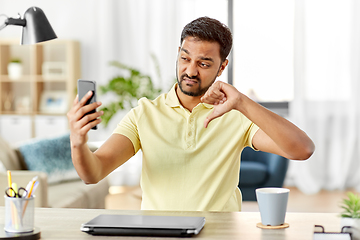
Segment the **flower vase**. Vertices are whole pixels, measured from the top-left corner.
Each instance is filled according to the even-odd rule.
[[[8,73],[9,79],[13,80],[17,80],[21,78],[22,74],[22,64],[20,63],[16,63],[12,62],[8,64]]]

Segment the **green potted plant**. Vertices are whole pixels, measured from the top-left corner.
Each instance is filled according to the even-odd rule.
[[[113,101],[107,104],[99,110],[104,111],[104,115],[101,117],[103,121],[102,122],[104,125],[106,127],[113,116],[120,110],[128,109],[133,107],[137,105],[137,100],[143,97],[153,99],[161,93],[161,89],[157,88],[153,85],[152,78],[148,75],[142,73],[138,70],[127,66],[121,63],[116,61],[111,61],[110,65],[126,71],[129,74],[124,74],[127,76],[117,76],[111,79],[106,85],[100,86],[100,94],[113,93],[116,97]],[[160,78],[158,66],[157,69],[157,73]]]
[[[354,240],[360,240],[360,196],[351,192],[347,192],[347,198],[344,198],[340,207],[344,210],[341,214],[342,219],[341,220],[341,227],[347,226],[351,226],[352,238]]]
[[[16,80],[20,79],[20,78],[22,74],[22,62],[20,58],[15,58],[11,59],[7,67],[8,67],[8,75],[11,80]]]

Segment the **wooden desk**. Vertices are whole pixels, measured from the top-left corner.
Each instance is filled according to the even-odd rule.
[[[286,218],[286,222],[290,224],[289,228],[277,230],[266,230],[255,227],[260,220],[260,214],[257,212],[235,212],[231,213],[213,212],[163,212],[141,211],[108,210],[100,209],[63,209],[41,208],[35,208],[35,226],[40,228],[42,239],[110,239],[109,237],[95,237],[79,231],[82,223],[86,222],[100,214],[126,214],[133,215],[137,214],[152,215],[198,216],[204,216],[206,219],[206,223],[201,233],[192,239],[230,239],[273,240],[278,240],[289,239],[293,240],[302,239],[313,239],[314,224],[319,224],[324,226],[327,232],[333,231],[340,232],[340,219],[337,213],[287,213]],[[4,225],[4,207],[0,207],[0,225]],[[111,237],[112,239],[123,239],[127,237]],[[133,237],[130,239],[146,239],[143,237]],[[175,238],[158,238],[162,240]]]

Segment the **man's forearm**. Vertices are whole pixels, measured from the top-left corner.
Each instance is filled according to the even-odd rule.
[[[289,121],[258,104],[242,94],[239,103],[236,108],[259,127],[286,155],[286,157],[293,159],[306,159],[310,157],[314,150],[314,145],[310,138],[300,129]],[[266,139],[263,141],[258,141],[254,143],[255,147],[264,148],[259,150],[264,150],[268,151]]]
[[[232,85],[219,81],[217,81],[211,86],[201,99],[202,102],[214,105],[214,109],[204,121],[204,127],[206,128],[210,121],[234,109],[239,111],[243,114],[260,128],[255,134],[252,140],[252,144],[259,150],[275,153],[290,159],[304,160],[310,157],[314,150],[314,145],[311,139],[301,130],[292,123],[263,107],[240,92]]]
[[[102,179],[101,173],[101,169],[102,167],[98,159],[95,154],[92,153],[86,143],[85,145],[77,146],[71,145],[71,154],[73,163],[76,170],[82,180],[87,184],[89,184],[96,183]]]

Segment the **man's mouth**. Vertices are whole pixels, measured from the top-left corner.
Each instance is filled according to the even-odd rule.
[[[199,83],[195,80],[189,79],[184,79],[185,83],[188,85],[193,85]]]
[[[192,78],[190,78],[185,76],[181,79],[188,85],[192,85],[197,84],[199,83],[198,79]]]

